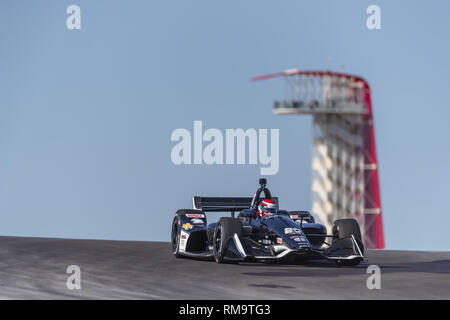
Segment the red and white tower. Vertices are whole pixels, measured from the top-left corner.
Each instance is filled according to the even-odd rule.
[[[376,151],[372,104],[369,84],[365,79],[353,75],[324,71],[301,71],[293,69],[278,73],[255,77],[252,81],[264,80],[276,77],[285,77],[285,98],[281,101],[275,101],[273,112],[277,114],[313,114],[314,132],[312,162],[313,177],[312,182],[312,211],[329,229],[335,219],[348,218],[356,218],[361,226],[365,248],[381,249],[385,247]]]

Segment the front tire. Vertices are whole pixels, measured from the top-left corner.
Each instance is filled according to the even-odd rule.
[[[171,245],[172,253],[176,259],[178,258],[182,255],[179,254],[180,234],[180,230],[179,229],[180,219],[178,215],[174,217],[172,225],[171,239],[172,247]]]
[[[240,219],[234,218],[220,218],[220,219],[216,226],[213,237],[213,248],[214,258],[217,263],[225,263],[224,258],[228,241],[233,237],[235,233],[239,236],[243,235],[242,234],[242,224]]]
[[[354,219],[339,219],[334,222],[332,230],[332,233],[335,238],[340,239],[351,237],[353,235],[357,244],[362,255],[364,255],[364,247],[361,234],[360,228],[358,222]],[[335,263],[339,266],[354,266],[360,263],[361,261],[357,259],[353,260],[339,260]]]

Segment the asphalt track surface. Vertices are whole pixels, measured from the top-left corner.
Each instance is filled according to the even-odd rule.
[[[366,256],[368,261],[357,267],[336,267],[332,262],[316,261],[305,264],[277,264],[249,263],[234,265],[219,265],[214,262],[185,259],[175,259],[170,253],[170,244],[165,242],[145,242],[6,237],[0,237],[0,298],[5,299],[306,299],[450,299],[450,252],[388,251],[368,251]],[[69,265],[78,265],[81,269],[81,290],[69,290],[66,286],[67,277],[66,270]],[[366,283],[369,276],[366,272],[369,264],[378,265],[381,269],[381,289],[368,290]]]

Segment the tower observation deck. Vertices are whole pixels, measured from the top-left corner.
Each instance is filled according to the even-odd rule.
[[[283,77],[285,82],[284,100],[274,102],[273,112],[280,115],[287,114],[312,115],[314,131],[312,161],[312,211],[329,229],[335,219],[356,218],[360,223],[365,248],[380,249],[385,247],[376,150],[372,103],[369,83],[364,79],[355,75],[325,71],[302,71],[293,69],[277,73],[251,78],[256,81],[279,77]]]

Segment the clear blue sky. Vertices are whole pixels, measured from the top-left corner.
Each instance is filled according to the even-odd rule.
[[[0,9],[0,235],[147,240],[168,240],[172,215],[177,208],[190,207],[191,195],[252,195],[259,175],[259,166],[175,166],[170,159],[172,131],[177,128],[192,128],[193,120],[202,120],[205,128],[280,128],[280,169],[277,175],[269,177],[269,185],[287,209],[309,209],[311,205],[310,179],[312,126],[310,117],[278,116],[271,114],[272,102],[282,94],[282,81],[249,82],[249,77],[291,68],[306,69],[328,69],[361,75],[371,83],[373,93],[386,242],[389,249],[419,249],[450,250],[449,229],[450,134],[449,117],[450,52],[448,15],[450,11],[449,1],[269,1],[265,0],[239,1],[106,1],[1,1]],[[381,8],[382,30],[369,31],[366,27],[366,7],[377,3]],[[82,29],[71,31],[66,28],[66,9],[71,3],[81,6]]]

